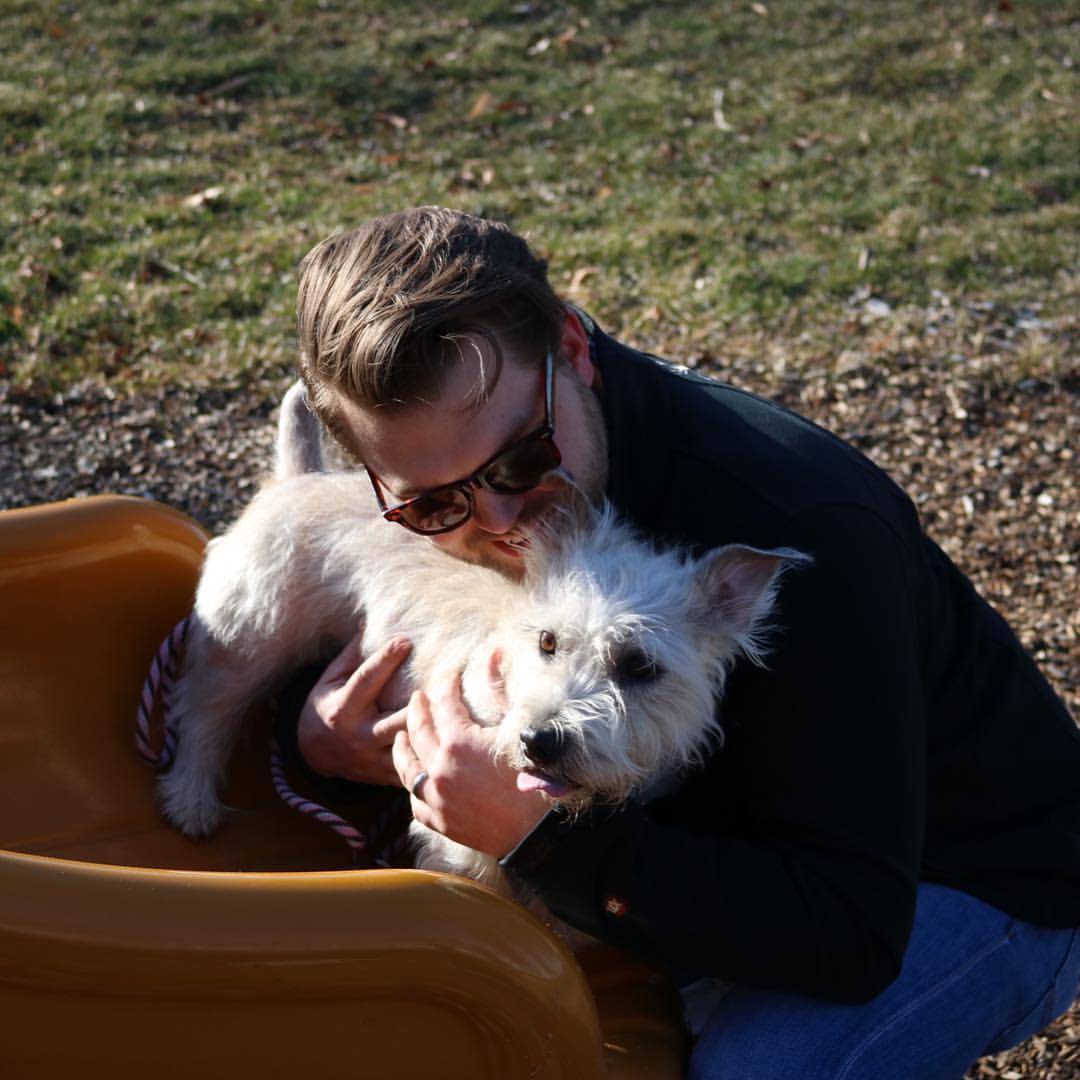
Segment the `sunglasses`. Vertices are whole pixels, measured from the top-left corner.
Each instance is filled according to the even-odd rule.
[[[520,494],[535,489],[548,473],[561,465],[561,453],[553,440],[554,362],[550,348],[546,354],[544,381],[545,393],[545,415],[543,424],[530,434],[504,448],[466,479],[439,487],[410,498],[394,506],[386,506],[377,475],[367,470],[383,519],[397,523],[418,534],[433,535],[449,532],[463,525],[474,513],[474,490],[480,489],[502,495]]]

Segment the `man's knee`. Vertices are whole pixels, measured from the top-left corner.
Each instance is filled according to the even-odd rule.
[[[739,988],[730,993],[713,1013],[693,1048],[688,1076],[694,1080],[834,1080],[855,1038],[852,1025],[854,1010],[821,1002]]]

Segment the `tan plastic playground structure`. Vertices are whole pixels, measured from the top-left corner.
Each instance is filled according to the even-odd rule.
[[[0,1063],[8,1080],[75,1076],[264,1078],[291,1076],[398,1078],[674,1078],[681,1075],[686,1045],[675,991],[658,973],[616,950],[597,947],[576,958],[531,915],[470,881],[412,870],[349,870],[341,839],[282,804],[269,782],[268,733],[255,730],[234,759],[228,802],[237,809],[213,839],[196,843],[177,834],[158,816],[152,775],[133,750],[133,723],[143,679],[160,641],[190,608],[206,536],[191,520],[161,504],[119,496],[102,496],[0,513]]]

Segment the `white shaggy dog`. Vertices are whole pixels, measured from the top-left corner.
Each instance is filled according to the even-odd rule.
[[[183,669],[169,705],[180,737],[175,764],[161,780],[164,813],[193,837],[213,831],[223,811],[217,795],[244,710],[299,665],[350,639],[363,616],[365,654],[399,633],[412,640],[414,649],[393,690],[402,705],[411,687],[427,685],[442,673],[461,672],[464,697],[478,723],[498,726],[497,751],[519,774],[519,787],[541,789],[556,803],[580,809],[594,799],[621,801],[692,765],[720,733],[713,713],[729,667],[741,655],[758,662],[780,570],[803,555],[728,545],[695,559],[679,551],[657,550],[637,537],[607,508],[592,511],[579,496],[533,533],[523,583],[450,557],[427,540],[380,520],[362,472],[319,472],[318,427],[298,386],[285,397],[279,429],[277,472],[229,531],[209,544]],[[449,870],[505,888],[496,861],[414,824],[425,868]]]

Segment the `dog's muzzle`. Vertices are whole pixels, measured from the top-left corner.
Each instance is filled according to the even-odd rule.
[[[549,767],[558,764],[565,754],[567,747],[567,742],[563,729],[552,724],[541,727],[531,726],[522,731],[520,738],[526,756],[532,764],[540,768]]]

